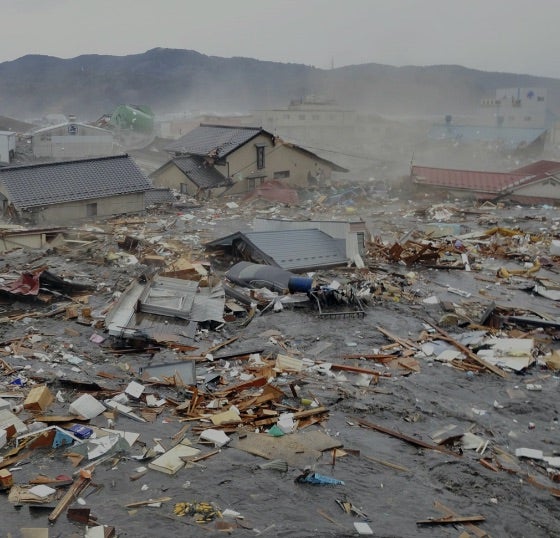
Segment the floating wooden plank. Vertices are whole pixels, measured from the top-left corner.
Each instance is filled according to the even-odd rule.
[[[407,349],[412,350],[419,350],[420,347],[409,340],[405,340],[393,334],[389,331],[377,325],[377,330],[390,339],[397,343],[401,346]]]
[[[489,537],[488,533],[472,523],[465,523],[465,527],[470,531],[474,533],[478,538],[485,538]],[[434,501],[434,507],[441,512],[442,512],[448,516],[454,517],[458,517],[458,514],[448,507],[444,505],[438,501]]]
[[[403,466],[398,465],[391,462],[366,455],[361,455],[365,458],[371,461],[385,466],[397,470],[405,472],[411,472],[411,470]]]
[[[156,503],[161,503],[166,502],[173,499],[171,498],[173,497],[161,497],[159,498],[154,499],[150,499],[143,501],[139,501],[131,503],[124,505],[126,509],[127,508],[131,508],[145,506]]]
[[[354,418],[361,426],[387,434],[416,446],[432,450],[435,450],[456,457],[461,457],[461,455],[455,452],[449,450],[441,446],[428,443],[419,439],[415,438],[376,424],[358,418]]]
[[[49,522],[54,522],[60,515],[74,500],[83,490],[87,488],[91,481],[91,479],[86,477],[80,476],[68,490],[48,517]]]
[[[345,371],[355,373],[360,373],[370,375],[374,377],[390,377],[393,375],[390,373],[382,372],[363,368],[337,364],[332,364],[330,368],[331,371]]]
[[[485,517],[481,515],[475,515],[471,516],[461,516],[455,517],[451,516],[440,518],[436,518],[416,521],[416,525],[435,525],[454,524],[458,524],[478,522],[485,521]]]

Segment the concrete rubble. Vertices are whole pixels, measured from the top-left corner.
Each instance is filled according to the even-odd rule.
[[[332,191],[301,192],[291,205],[274,199],[231,197],[199,204],[191,200],[152,209],[146,216],[121,218],[56,229],[56,242],[4,251],[0,268],[0,483],[3,522],[27,536],[142,536],[147,510],[165,534],[224,532],[239,536],[313,536],[392,535],[391,519],[400,518],[398,536],[431,536],[432,526],[454,526],[454,536],[553,536],[560,532],[554,512],[560,495],[558,312],[560,243],[559,218],[554,208],[441,206],[425,200],[403,204],[392,198],[373,206],[361,191]],[[274,268],[231,252],[205,248],[206,244],[235,230],[251,232],[253,217],[300,220],[361,220],[369,232],[360,255],[341,266],[311,269],[302,274]],[[293,499],[294,516],[275,508],[274,495]],[[520,529],[513,530],[507,518],[512,511],[524,515]]]

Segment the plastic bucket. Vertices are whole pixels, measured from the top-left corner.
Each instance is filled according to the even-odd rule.
[[[309,277],[298,277],[294,276],[289,278],[288,285],[288,289],[290,293],[306,293],[310,291],[313,283],[313,279]]]

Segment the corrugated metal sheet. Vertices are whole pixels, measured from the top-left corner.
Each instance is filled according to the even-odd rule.
[[[160,316],[152,314],[138,313],[137,311],[126,328],[136,331],[140,331],[156,342],[174,342],[181,345],[196,346],[194,339],[198,324],[192,321],[188,322],[167,316]]]
[[[18,210],[47,205],[140,192],[152,189],[152,184],[127,154],[108,157],[0,168],[0,181],[4,187],[9,200]]]
[[[504,189],[525,179],[528,175],[510,172],[506,173],[488,172],[448,169],[417,166],[413,166],[411,173],[414,182],[420,184],[458,189],[469,190],[480,192],[497,193]]]

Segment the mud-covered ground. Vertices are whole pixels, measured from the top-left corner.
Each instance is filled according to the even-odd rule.
[[[469,449],[457,456],[415,446],[390,435],[359,426],[360,419],[433,444],[430,434],[453,424],[488,441],[483,457],[506,453],[513,456],[519,447],[538,449],[551,456],[560,453],[559,417],[559,374],[538,365],[504,379],[490,372],[472,375],[418,354],[419,372],[406,372],[361,359],[343,360],[345,354],[373,354],[392,342],[378,330],[379,326],[402,338],[416,342],[428,322],[439,324],[444,314],[441,305],[428,305],[421,300],[435,294],[440,300],[454,303],[473,315],[493,299],[497,304],[532,309],[557,320],[556,302],[523,291],[517,281],[497,282],[496,268],[504,265],[504,260],[480,260],[480,267],[473,272],[415,269],[414,300],[379,298],[369,303],[364,319],[319,319],[311,309],[286,309],[257,316],[244,328],[235,323],[198,336],[201,350],[236,335],[240,338],[226,348],[228,353],[265,347],[268,353],[285,352],[280,343],[299,357],[380,370],[392,374],[366,387],[355,386],[353,375],[335,376],[305,371],[296,377],[300,397],[313,399],[329,409],[328,419],[307,429],[320,429],[338,440],[349,453],[333,461],[329,451],[315,463],[315,472],[344,481],[344,485],[328,486],[299,484],[294,481],[303,469],[291,467],[284,473],[256,467],[265,460],[231,447],[172,476],[150,470],[137,481],[129,478],[142,463],[132,458],[157,439],[167,444],[185,423],[168,408],[154,422],[140,423],[120,415],[115,428],[140,433],[139,442],[114,465],[98,464],[92,481],[101,488],[85,490],[82,499],[100,523],[116,527],[118,536],[223,536],[213,522],[200,527],[188,517],[174,518],[173,507],[176,502],[209,501],[223,510],[232,509],[241,515],[231,536],[357,536],[353,523],[364,519],[342,511],[336,500],[348,500],[365,515],[375,537],[476,536],[475,531],[463,525],[420,526],[417,521],[445,515],[434,507],[436,500],[462,516],[482,515],[486,519],[477,526],[493,537],[560,537],[559,498],[527,481],[526,475],[538,476],[542,484],[555,487],[530,461],[518,461],[518,473],[491,470],[480,463],[481,454]],[[110,390],[122,390],[141,366],[173,358],[173,352],[114,356],[88,340],[94,329],[59,317],[27,318],[0,325],[0,340],[4,342],[32,333],[40,336],[50,360],[14,355],[6,346],[0,357],[14,367],[27,367],[27,375],[46,379],[53,394],[60,390],[65,402],[55,402],[48,413],[61,414],[80,391],[70,380],[95,382]],[[112,292],[137,275],[137,268],[114,268],[86,259],[44,253],[41,259],[54,272],[80,273],[105,284],[91,297],[94,311],[110,302]],[[20,527],[49,528],[49,537],[84,536],[84,525],[68,521],[64,514],[50,527],[47,519],[50,509],[11,506],[4,494],[0,499],[0,525],[3,536],[19,536]],[[15,482],[23,485],[39,473],[53,476],[75,472],[62,450],[40,449],[30,454],[13,472]],[[530,232],[552,227],[556,215],[550,209],[498,211],[490,216],[502,226],[516,224]],[[386,238],[399,237],[423,219],[388,207],[384,213],[372,211],[367,223]],[[287,394],[284,405],[299,406],[288,386],[292,376],[281,376],[274,381]],[[124,508],[127,503],[171,496],[159,507]],[[32,256],[19,252],[5,258],[2,266],[14,269]],[[20,304],[3,306],[3,315],[40,309],[45,306]],[[59,357],[63,349],[86,360],[74,370]],[[210,368],[227,366],[223,360],[198,365],[199,376]],[[383,272],[408,273],[412,268],[383,265]],[[473,294],[465,298],[449,293],[447,285]],[[181,397],[171,388],[159,389],[161,397]],[[122,375],[122,380],[97,377],[99,371]],[[457,337],[467,328],[445,326],[445,330]],[[189,430],[186,437],[206,452],[209,447],[197,445],[197,435]],[[479,228],[478,215],[464,224],[472,230]],[[542,391],[527,391],[529,381],[542,385]],[[105,427],[108,421],[101,415],[90,423]],[[274,340],[262,335],[272,328],[280,333]],[[555,280],[555,265],[541,273]],[[510,268],[523,266],[519,259],[507,259]],[[545,345],[550,349],[556,345],[556,336]],[[547,221],[534,218],[546,214]],[[217,226],[231,226],[226,220]],[[0,376],[0,385],[9,377]]]

